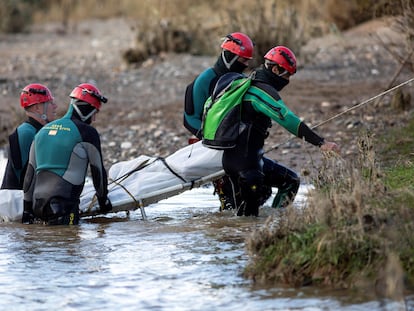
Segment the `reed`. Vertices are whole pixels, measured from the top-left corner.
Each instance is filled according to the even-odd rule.
[[[245,269],[245,276],[263,283],[283,283],[296,286],[318,285],[341,288],[369,287],[378,295],[392,298],[401,297],[404,286],[412,287],[414,278],[414,238],[412,234],[414,227],[412,220],[414,216],[413,167],[412,163],[402,161],[395,165],[380,169],[381,163],[388,163],[377,155],[374,146],[380,141],[392,142],[385,145],[392,149],[394,142],[414,124],[413,119],[408,128],[399,129],[385,137],[376,138],[369,132],[361,133],[358,141],[359,155],[356,159],[346,161],[337,157],[326,157],[318,176],[313,182],[315,188],[309,194],[306,206],[301,209],[291,206],[278,217],[269,218],[264,227],[255,231],[246,243],[251,262]],[[401,273],[389,273],[383,268],[388,266],[391,271],[401,271]],[[391,284],[401,284],[390,291],[387,285]],[[409,153],[401,153],[401,157],[405,159],[409,158]],[[414,145],[414,141],[410,141],[411,150]]]
[[[77,21],[93,18],[104,18],[121,17],[131,20],[131,24],[137,31],[136,47],[124,52],[124,59],[131,63],[139,63],[150,57],[163,52],[187,52],[195,54],[213,55],[218,52],[222,36],[238,30],[247,33],[256,43],[256,59],[260,60],[267,50],[276,45],[287,45],[299,54],[301,46],[313,37],[322,35],[335,29],[342,30],[379,15],[390,13],[383,9],[389,3],[384,0],[380,1],[368,0],[361,1],[335,0],[261,0],[257,1],[241,0],[213,0],[209,1],[195,0],[74,0],[4,0],[6,4],[0,7],[0,32],[18,32],[28,30],[31,23],[58,22],[62,23],[62,32],[75,31]],[[259,65],[256,61],[253,66]]]

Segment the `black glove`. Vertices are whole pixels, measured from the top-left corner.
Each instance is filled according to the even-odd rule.
[[[112,205],[108,197],[107,199],[106,197],[105,201],[101,200],[99,200],[99,207],[101,212],[106,213],[112,210]]]
[[[32,206],[32,202],[26,201],[24,201],[24,208],[22,218],[22,223],[27,224],[33,224],[34,220],[34,216]]]

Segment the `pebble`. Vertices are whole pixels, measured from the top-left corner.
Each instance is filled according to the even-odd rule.
[[[87,32],[73,32],[62,36],[54,32],[52,27],[29,34],[4,35],[5,40],[0,40],[0,97],[1,132],[0,143],[6,144],[7,136],[14,128],[19,110],[18,101],[19,92],[23,86],[36,80],[43,82],[49,86],[61,108],[61,115],[66,111],[69,92],[79,83],[95,79],[102,93],[110,99],[98,115],[96,125],[101,137],[106,168],[116,162],[131,159],[142,154],[165,157],[186,145],[190,134],[182,125],[183,102],[185,87],[202,71],[215,62],[217,56],[195,56],[187,54],[167,54],[149,59],[140,66],[127,66],[122,60],[122,52],[130,46],[136,35],[125,20],[110,20],[93,20],[80,23],[78,29],[91,29]],[[385,81],[373,79],[392,77],[398,65],[383,47],[366,39],[357,41],[359,37],[345,35],[326,39],[322,38],[308,43],[299,54],[301,66],[288,87],[281,91],[282,97],[300,99],[296,106],[288,106],[309,124],[316,124],[376,94],[368,93]],[[331,123],[315,130],[323,136],[348,145],[345,149],[347,154],[355,153],[356,144],[350,143],[363,122],[375,122],[374,113],[366,113],[364,118],[360,111],[342,116],[339,123]],[[317,155],[320,150],[300,140],[295,140],[282,148],[269,149],[269,156],[293,166],[302,166],[296,162],[312,153]],[[288,141],[293,136],[274,124],[266,144],[267,148]],[[338,96],[342,90],[358,84],[363,85],[359,88]],[[369,91],[364,88],[369,82],[373,85]],[[10,103],[15,103],[14,110],[10,109]],[[317,101],[313,106],[307,102]]]
[[[132,143],[130,142],[122,142],[120,147],[122,148],[120,149],[130,149],[132,147]]]

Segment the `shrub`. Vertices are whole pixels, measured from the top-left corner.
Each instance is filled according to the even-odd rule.
[[[309,194],[307,205],[302,209],[291,206],[278,217],[268,219],[264,227],[254,232],[247,242],[247,247],[251,260],[245,271],[246,277],[265,283],[283,283],[296,286],[315,284],[339,288],[358,287],[362,284],[378,291],[382,295],[394,297],[402,294],[404,280],[408,281],[407,285],[412,286],[414,278],[414,263],[412,259],[414,252],[414,238],[412,234],[414,227],[412,220],[414,216],[412,183],[413,169],[411,164],[389,168],[384,172],[379,169],[379,163],[374,148],[374,138],[368,133],[361,133],[359,140],[359,156],[357,160],[346,162],[335,157],[326,158],[318,177],[313,183],[315,187]],[[400,284],[393,292],[385,292],[389,283]],[[408,129],[392,134],[398,137]],[[395,142],[395,137],[386,140]]]
[[[31,16],[32,5],[30,1],[18,0],[4,0],[0,8],[0,32],[13,33],[17,33],[25,31],[32,21]]]

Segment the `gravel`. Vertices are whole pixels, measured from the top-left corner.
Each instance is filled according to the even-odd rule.
[[[189,134],[182,125],[183,98],[186,85],[200,72],[214,63],[216,57],[163,53],[137,66],[127,66],[122,59],[122,52],[134,46],[135,34],[132,21],[121,19],[84,21],[64,34],[58,24],[35,26],[29,34],[0,35],[0,121],[1,127],[0,144],[5,145],[7,136],[22,117],[18,99],[20,89],[29,83],[40,82],[49,86],[59,106],[59,113],[63,114],[67,108],[69,93],[78,83],[95,80],[102,93],[110,99],[98,116],[96,126],[101,134],[106,166],[144,154],[152,156],[166,156],[186,145]],[[344,33],[331,35],[313,40],[303,47],[300,54],[298,72],[281,94],[288,106],[312,127],[385,90],[399,67],[398,59],[389,51],[395,51],[404,57],[404,39],[383,21],[373,21]],[[389,115],[389,96],[381,103],[371,102],[358,109],[345,114],[315,129],[323,136],[340,144],[345,158],[352,158],[357,150],[356,138],[361,129],[368,128],[378,132],[402,122],[408,115],[407,111],[399,112],[398,122]],[[318,149],[291,136],[283,129],[274,124],[266,146],[267,155],[299,170],[316,165],[322,158]],[[404,81],[413,73],[405,68],[397,79],[396,83]],[[404,92],[411,92],[410,87],[405,87]]]

